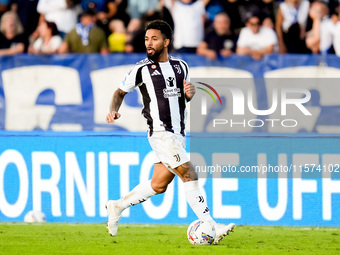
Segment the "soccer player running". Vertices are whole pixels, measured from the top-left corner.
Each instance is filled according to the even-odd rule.
[[[126,94],[139,86],[143,99],[144,107],[141,114],[146,118],[149,128],[148,137],[150,145],[154,151],[158,161],[154,164],[154,169],[152,179],[137,186],[125,196],[118,200],[109,200],[106,205],[108,216],[108,232],[113,236],[117,235],[118,225],[122,211],[129,207],[143,202],[152,196],[165,192],[168,186],[177,174],[184,184],[186,200],[199,219],[207,220],[216,230],[215,244],[219,242],[234,229],[236,225],[232,223],[228,225],[218,224],[212,219],[206,202],[200,192],[198,182],[198,177],[193,165],[188,159],[185,148],[185,137],[186,103],[190,101],[195,93],[195,88],[189,81],[188,66],[184,61],[168,55],[168,49],[172,36],[172,30],[166,22],[158,20],[149,23],[146,28],[145,43],[147,54],[147,58],[138,63],[125,77],[119,87],[114,93],[110,107],[110,113],[106,116],[106,121],[113,124],[120,116],[119,109]]]

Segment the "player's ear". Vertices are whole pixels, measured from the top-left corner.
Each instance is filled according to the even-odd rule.
[[[168,47],[170,43],[170,40],[169,39],[165,39],[164,42],[164,47]]]

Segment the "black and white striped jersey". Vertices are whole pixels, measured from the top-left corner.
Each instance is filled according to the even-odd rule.
[[[183,85],[183,80],[190,81],[187,64],[182,60],[169,56],[169,60],[166,62],[154,62],[147,58],[139,62],[125,77],[119,87],[122,90],[126,92],[131,92],[134,88],[139,87],[143,100],[144,107],[142,111],[143,116],[147,119],[150,135],[155,131],[162,131],[166,130],[178,134],[185,135],[186,107],[186,101]]]

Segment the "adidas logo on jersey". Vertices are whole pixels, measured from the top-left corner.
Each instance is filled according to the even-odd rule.
[[[150,75],[152,76],[161,75],[161,73],[157,70],[156,70]]]

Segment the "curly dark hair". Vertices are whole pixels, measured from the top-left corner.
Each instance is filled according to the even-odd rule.
[[[153,29],[160,30],[162,34],[164,39],[169,39],[171,42],[172,38],[172,30],[169,24],[166,22],[162,20],[156,20],[149,22],[146,26],[145,31],[150,30],[148,29]]]

